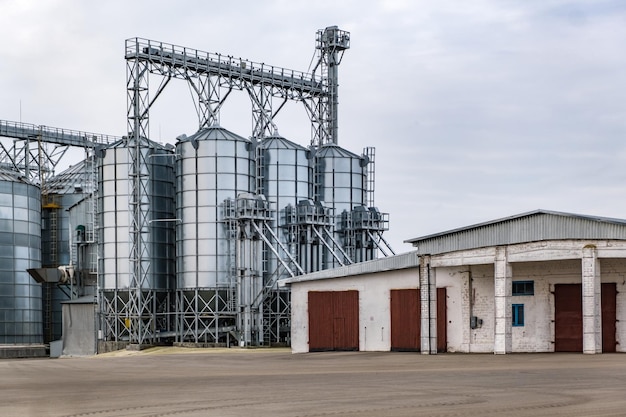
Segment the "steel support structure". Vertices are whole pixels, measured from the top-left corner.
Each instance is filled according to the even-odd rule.
[[[259,140],[265,136],[269,136],[277,132],[277,128],[273,121],[273,119],[282,107],[282,105],[274,111],[273,108],[273,88],[272,84],[265,81],[261,81],[256,85],[246,86],[246,91],[248,92],[252,106],[252,137]],[[287,99],[283,99],[283,105],[286,103]]]
[[[0,137],[15,139],[10,146],[0,141],[0,167],[20,172],[33,183],[43,185],[48,178],[54,174],[54,169],[65,154],[69,147],[80,147],[91,151],[98,145],[109,144],[122,138],[119,137],[46,126],[12,121],[0,120]]]
[[[132,217],[131,222],[131,257],[132,277],[127,304],[122,303],[128,317],[123,321],[129,324],[128,332],[131,343],[143,344],[150,343],[155,317],[149,308],[154,296],[147,284],[150,264],[146,261],[147,254],[145,238],[148,219],[149,201],[147,201],[146,181],[150,177],[141,147],[142,140],[149,137],[149,109],[172,78],[185,79],[198,98],[197,109],[200,128],[219,124],[219,109],[233,89],[247,92],[252,104],[252,138],[257,139],[276,132],[275,117],[288,101],[303,102],[310,117],[313,135],[311,143],[315,146],[337,142],[337,68],[344,50],[349,47],[349,34],[332,27],[318,34],[319,61],[315,68],[320,70],[321,76],[268,65],[230,56],[210,53],[147,39],[133,38],[126,41],[129,149],[131,161]],[[216,341],[232,325],[226,313],[231,302],[228,298],[232,292],[227,288],[224,302],[218,302],[224,298],[219,291],[208,295],[201,291],[196,294],[178,293],[176,301],[180,317],[177,321],[177,326],[183,335],[191,333],[197,342],[205,336]],[[266,302],[267,283],[263,284],[260,298],[255,290],[252,302],[243,301],[242,292],[238,291],[238,322],[244,328],[243,343],[252,342],[253,334],[245,330],[249,318],[266,304],[281,305],[280,311],[285,312],[284,304],[289,298],[279,293]],[[250,239],[242,237],[241,230],[251,230],[251,224],[241,224],[241,218],[235,223],[239,226],[237,249],[238,254],[245,253],[244,247]],[[149,99],[149,74],[156,74],[163,77],[151,101]],[[284,326],[284,315],[267,319],[273,330]],[[276,250],[264,231],[260,235],[270,249]],[[250,281],[247,276],[239,276],[240,268],[235,279],[238,283]],[[256,339],[265,340],[262,329]],[[257,324],[263,329],[263,319],[256,319]],[[208,324],[199,314],[205,317],[213,317]],[[242,263],[241,255],[237,255],[236,262]],[[273,100],[278,100],[280,104],[274,107]],[[104,317],[112,315],[105,312]],[[277,277],[281,274],[269,274]]]
[[[250,195],[224,201],[225,225],[230,232],[232,255],[235,261],[231,274],[231,281],[236,283],[235,302],[237,321],[236,335],[240,346],[257,345],[265,345],[280,342],[286,344],[289,332],[285,323],[289,323],[289,295],[278,288],[277,281],[284,269],[291,277],[305,272],[275,234],[270,224],[274,218],[265,199]],[[266,270],[266,258],[270,250],[281,265],[273,273]]]
[[[394,251],[382,235],[384,231],[388,230],[389,218],[389,214],[379,212],[376,208],[370,207],[359,207],[349,212],[343,213],[341,221],[341,227],[339,232],[342,237],[344,244],[343,246],[350,258],[356,262],[362,262],[375,259],[379,250],[384,256],[395,255]]]
[[[312,124],[312,145],[319,146],[329,143],[338,144],[338,138],[338,67],[343,57],[343,53],[350,47],[350,33],[339,29],[335,26],[331,26],[322,30],[318,30],[316,38],[316,47],[318,54],[318,61],[313,70],[314,75],[319,68],[321,75],[323,94],[316,100],[312,100],[307,108]]]
[[[235,287],[226,286],[224,287],[188,289],[182,290],[177,290],[176,297],[177,314],[176,323],[176,338],[181,342],[191,343],[195,346],[215,346],[220,343],[230,346],[230,336],[236,344],[239,336],[236,332],[237,328],[237,313],[234,304],[237,296]]]
[[[255,62],[227,55],[206,52],[152,40],[133,38],[126,41],[126,61],[139,63],[149,73],[161,75],[165,78],[150,104],[146,102],[146,111],[172,77],[187,80],[198,97],[199,127],[205,127],[218,123],[220,107],[232,89],[247,91],[253,107],[252,136],[258,138],[274,133],[276,127],[273,120],[287,101],[303,102],[310,118],[312,127],[312,143],[315,147],[327,143],[337,143],[338,85],[338,68],[345,50],[349,48],[350,38],[349,32],[343,31],[334,26],[318,31],[317,38],[318,61],[312,73],[307,73]],[[279,100],[279,106],[274,106],[273,99]],[[147,113],[141,116],[147,123],[148,117]],[[223,95],[219,91],[227,91]]]
[[[230,237],[230,243],[232,264],[230,281],[234,284],[226,292],[224,288],[222,297],[213,297],[209,303],[199,301],[204,299],[201,294],[194,295],[191,291],[179,291],[179,306],[183,309],[179,319],[180,341],[190,341],[195,344],[218,343],[228,343],[230,337],[235,338],[240,346],[282,344],[289,344],[290,324],[290,291],[278,287],[278,278],[286,274],[292,277],[306,272],[298,263],[290,248],[282,244],[271,226],[273,215],[264,199],[251,195],[224,200],[224,225]],[[271,252],[279,264],[277,271],[266,271],[267,252]]]
[[[306,201],[302,201],[295,207],[288,205],[285,211],[285,228],[288,238],[288,244],[289,252],[295,254],[294,257],[302,268],[301,274],[327,269],[327,260],[324,256],[324,248],[338,247],[329,230],[334,225],[332,209]],[[336,261],[343,265],[353,263],[342,250],[339,255],[334,251],[330,251]]]
[[[130,249],[129,259],[131,267],[131,272],[125,322],[128,328],[129,340],[131,344],[143,345],[152,343],[156,326],[156,310],[153,305],[155,301],[155,293],[149,282],[150,264],[147,238],[149,231],[149,215],[150,205],[148,189],[150,177],[150,165],[147,160],[145,139],[149,137],[148,127],[149,91],[148,63],[140,60],[127,60],[127,99],[128,107],[127,118],[129,135],[126,140],[126,147],[129,153],[129,171],[128,175],[130,195]]]
[[[367,158],[368,164],[367,164],[366,187],[366,205],[369,207],[375,207],[375,147],[365,147],[363,153],[363,155]]]

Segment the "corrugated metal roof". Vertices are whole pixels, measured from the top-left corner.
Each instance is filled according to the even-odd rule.
[[[93,170],[93,159],[86,159],[70,167],[64,171],[46,181],[45,186],[46,193],[59,194],[90,193],[93,187],[92,180],[90,176]]]
[[[0,168],[0,181],[10,182],[14,182],[29,183],[26,179],[21,173],[17,171],[13,171],[5,168]]]
[[[437,254],[454,251],[494,246],[555,239],[626,239],[626,220],[575,214],[544,210],[538,210],[530,212],[426,236],[404,241],[413,244],[417,249],[417,254]]]
[[[141,146],[157,150],[164,150],[169,152],[173,152],[174,146],[168,143],[163,144],[151,140],[141,136],[140,141]],[[117,141],[102,147],[98,148],[96,153],[98,154],[98,151],[105,151],[106,149],[123,148],[128,148],[136,143],[134,138],[123,137],[123,138]]]
[[[419,259],[415,251],[411,251],[403,254],[362,262],[352,264],[342,267],[315,272],[304,275],[298,276],[280,281],[281,284],[290,284],[300,282],[311,281],[344,277],[386,271],[413,268],[419,266]]]
[[[358,158],[362,158],[356,154],[345,149],[334,143],[325,144],[319,148],[316,156],[321,157],[343,157]]]
[[[250,142],[250,140],[236,134],[222,127],[217,125],[212,126],[203,128],[198,131],[190,136],[182,135],[177,138],[179,142],[198,141],[205,140],[228,140],[245,141]]]
[[[262,147],[268,149],[289,149],[306,150],[306,148],[287,139],[283,137],[279,136],[271,136],[263,138],[261,142]]]

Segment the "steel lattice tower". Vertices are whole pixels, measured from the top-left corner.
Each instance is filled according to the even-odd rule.
[[[346,31],[341,30],[336,26],[332,26],[317,32],[316,43],[316,48],[319,54],[318,63],[313,72],[320,68],[324,93],[317,104],[317,111],[311,114],[311,120],[319,120],[319,123],[314,123],[313,128],[313,132],[312,145],[319,146],[328,143],[338,144],[338,68],[343,56],[344,51],[350,47],[350,33]]]

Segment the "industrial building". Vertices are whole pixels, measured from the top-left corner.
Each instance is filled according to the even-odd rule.
[[[127,135],[119,137],[0,120],[0,324],[0,345],[49,347],[57,355],[85,355],[126,347],[141,348],[155,344],[190,346],[255,346],[290,345],[294,352],[337,350],[448,352],[621,352],[626,333],[626,291],[626,221],[540,210],[410,240],[416,250],[396,256],[383,237],[390,218],[375,205],[375,150],[371,146],[355,152],[340,147],[338,139],[338,68],[351,36],[334,26],[316,32],[316,64],[308,73],[141,38],[127,39],[124,55],[127,65]],[[149,139],[149,110],[171,80],[184,80],[195,94],[199,129],[179,136],[168,145]],[[287,103],[298,103],[309,116],[311,139],[306,145],[278,134],[278,116]],[[252,131],[234,125],[233,132],[220,125],[220,111],[229,96],[238,92],[247,95],[252,105]],[[70,147],[84,149],[84,158],[57,175],[54,170]]]
[[[308,73],[141,38],[127,39],[124,54],[127,65],[127,136],[117,137],[0,120],[0,137],[13,139],[12,149],[2,145],[3,238],[11,249],[0,287],[0,343],[50,343],[63,339],[63,354],[86,354],[132,345],[140,347],[160,343],[200,346],[288,345],[291,340],[290,289],[278,286],[280,280],[317,271],[371,260],[394,253],[383,237],[389,217],[374,206],[374,147],[355,153],[338,146],[338,66],[350,43],[350,34],[333,26],[316,32],[316,66]],[[149,139],[149,110],[171,80],[184,80],[197,97],[198,131],[180,135],[173,144],[159,144]],[[239,91],[249,96],[252,106],[252,131],[240,135],[220,126],[220,109],[230,94]],[[277,115],[290,101],[302,105],[310,120],[311,142],[302,145],[278,135]],[[83,148],[84,160],[57,175],[53,171],[69,147]],[[79,317],[70,324],[60,317]],[[93,319],[86,313],[93,305]]]
[[[490,353],[503,354],[515,352],[582,352],[590,354],[605,352],[625,352],[626,326],[626,220],[597,217],[542,210],[531,212],[408,240],[415,248],[413,252],[299,276],[285,280],[292,293],[292,352],[305,352],[325,350],[399,351],[420,351],[425,355],[439,352]]]

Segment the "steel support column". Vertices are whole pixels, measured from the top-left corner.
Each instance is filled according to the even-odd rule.
[[[127,115],[129,135],[126,145],[129,153],[129,180],[131,217],[130,222],[130,255],[131,273],[129,291],[128,323],[129,327],[130,343],[141,345],[152,343],[155,324],[155,317],[154,294],[148,279],[150,267],[148,244],[150,203],[148,190],[150,174],[149,164],[146,159],[148,157],[144,143],[149,134],[148,118],[149,102],[149,91],[147,62],[137,59],[127,60],[127,87],[128,109]]]

